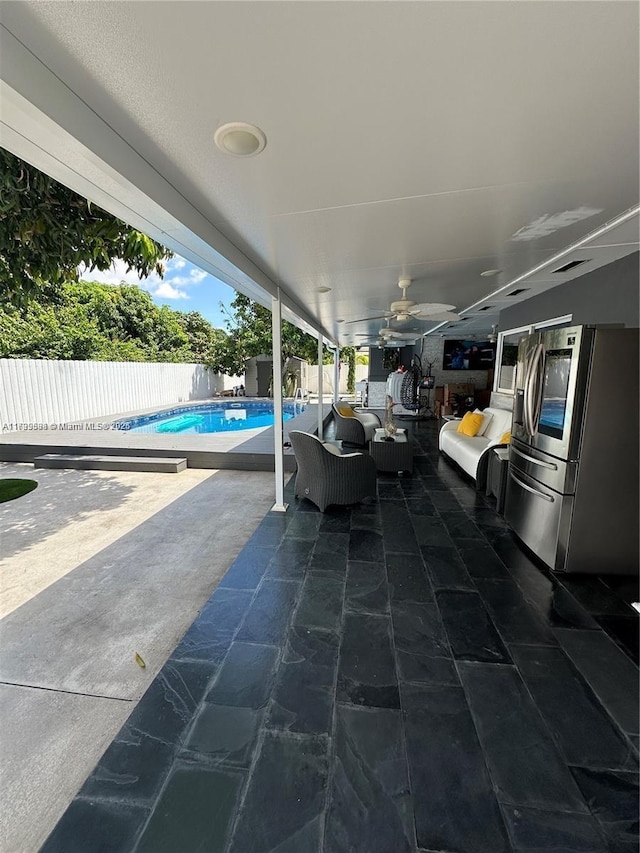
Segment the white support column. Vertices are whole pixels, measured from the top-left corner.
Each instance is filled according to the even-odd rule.
[[[338,403],[339,399],[340,370],[340,349],[337,345],[334,352],[334,402]]]
[[[323,340],[322,335],[320,332],[318,335],[318,417],[317,434],[319,439],[323,440],[323,356]]]
[[[282,318],[281,309],[280,290],[278,287],[276,296],[272,298],[272,346],[273,370],[274,437],[275,481],[275,503],[271,511],[286,512],[288,505],[284,503],[284,489],[283,406],[282,389],[283,385],[282,368],[281,323]]]

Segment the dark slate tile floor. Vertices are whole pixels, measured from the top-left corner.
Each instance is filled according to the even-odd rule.
[[[627,602],[639,599],[634,579],[553,576],[532,560],[483,496],[438,454],[436,423],[410,424],[415,440],[415,472],[410,479],[381,475],[377,500],[320,514],[310,502],[293,500],[293,482],[287,488],[291,506],[287,515],[269,514],[259,526],[42,848],[45,853],[196,853],[548,853],[631,853],[638,845],[638,726],[637,615]]]

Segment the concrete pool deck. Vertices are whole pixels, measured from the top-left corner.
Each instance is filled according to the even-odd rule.
[[[2,793],[0,797],[0,849],[5,853],[36,853],[104,750],[121,727],[215,587],[273,503],[273,475],[267,472],[186,470],[177,478],[157,474],[34,469],[28,464],[0,464],[0,476],[36,478],[39,488],[22,498],[0,505],[1,546],[0,577],[0,689]],[[145,669],[135,662],[136,651],[145,660]]]
[[[44,424],[50,428],[0,432],[0,461],[17,462],[33,462],[34,458],[45,453],[60,453],[170,457],[185,456],[189,468],[274,471],[274,428],[270,427],[232,432],[204,434],[160,434],[138,433],[106,428],[115,421],[146,414],[174,409],[178,406],[195,406],[210,402],[264,401],[264,398],[222,398],[210,400],[200,400],[88,419],[68,424],[65,429],[51,428],[58,425]],[[284,440],[288,441],[288,432],[291,428],[314,433],[317,426],[317,403],[308,403],[304,412],[284,423]],[[285,471],[295,471],[295,459],[291,448],[285,448]],[[323,402],[323,417],[325,424],[330,417],[331,405]]]

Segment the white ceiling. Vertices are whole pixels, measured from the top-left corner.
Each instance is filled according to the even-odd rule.
[[[466,314],[465,333],[488,331],[503,306],[514,302],[505,286],[638,204],[639,150],[638,3],[608,2],[446,2],[250,2],[72,2],[1,2],[2,25],[27,49],[20,65],[2,62],[4,145],[44,168],[55,147],[43,131],[44,117],[80,140],[93,118],[101,119],[112,156],[83,140],[84,156],[68,145],[47,168],[57,176],[97,184],[96,163],[115,187],[97,201],[135,224],[148,221],[148,232],[206,264],[208,243],[229,261],[220,276],[255,296],[253,283],[280,286],[307,318],[332,338],[377,332],[382,322],[336,323],[379,314],[401,295],[396,283],[402,275],[414,280],[407,296],[415,302],[449,302]],[[524,298],[638,249],[637,216],[589,246],[589,263],[565,276],[550,275],[553,264],[529,277]],[[213,146],[213,133],[222,122],[239,120],[257,124],[267,135],[267,150],[248,161],[227,157]],[[584,207],[596,213],[535,240],[514,240],[512,235],[538,219]],[[38,107],[39,122],[13,121],[16,94]],[[123,145],[138,157],[139,169],[121,169],[115,151]],[[64,99],[73,96],[86,112],[84,122],[74,121]],[[494,278],[479,277],[486,268],[503,271]],[[160,220],[159,207],[171,213],[171,224]],[[190,215],[181,215],[176,199],[189,206]],[[504,286],[499,298],[481,300]]]

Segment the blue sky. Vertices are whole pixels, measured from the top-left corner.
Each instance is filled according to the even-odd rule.
[[[80,275],[84,280],[95,281],[111,285],[117,285],[124,281],[129,284],[135,284],[148,291],[157,305],[165,304],[176,310],[185,311],[198,311],[215,326],[226,330],[225,318],[220,309],[220,302],[229,305],[236,293],[233,289],[181,257],[176,255],[165,263],[165,274],[163,280],[154,273],[146,279],[140,280],[135,270],[127,273],[125,263],[119,260],[115,261],[109,270],[86,272],[80,269]]]

